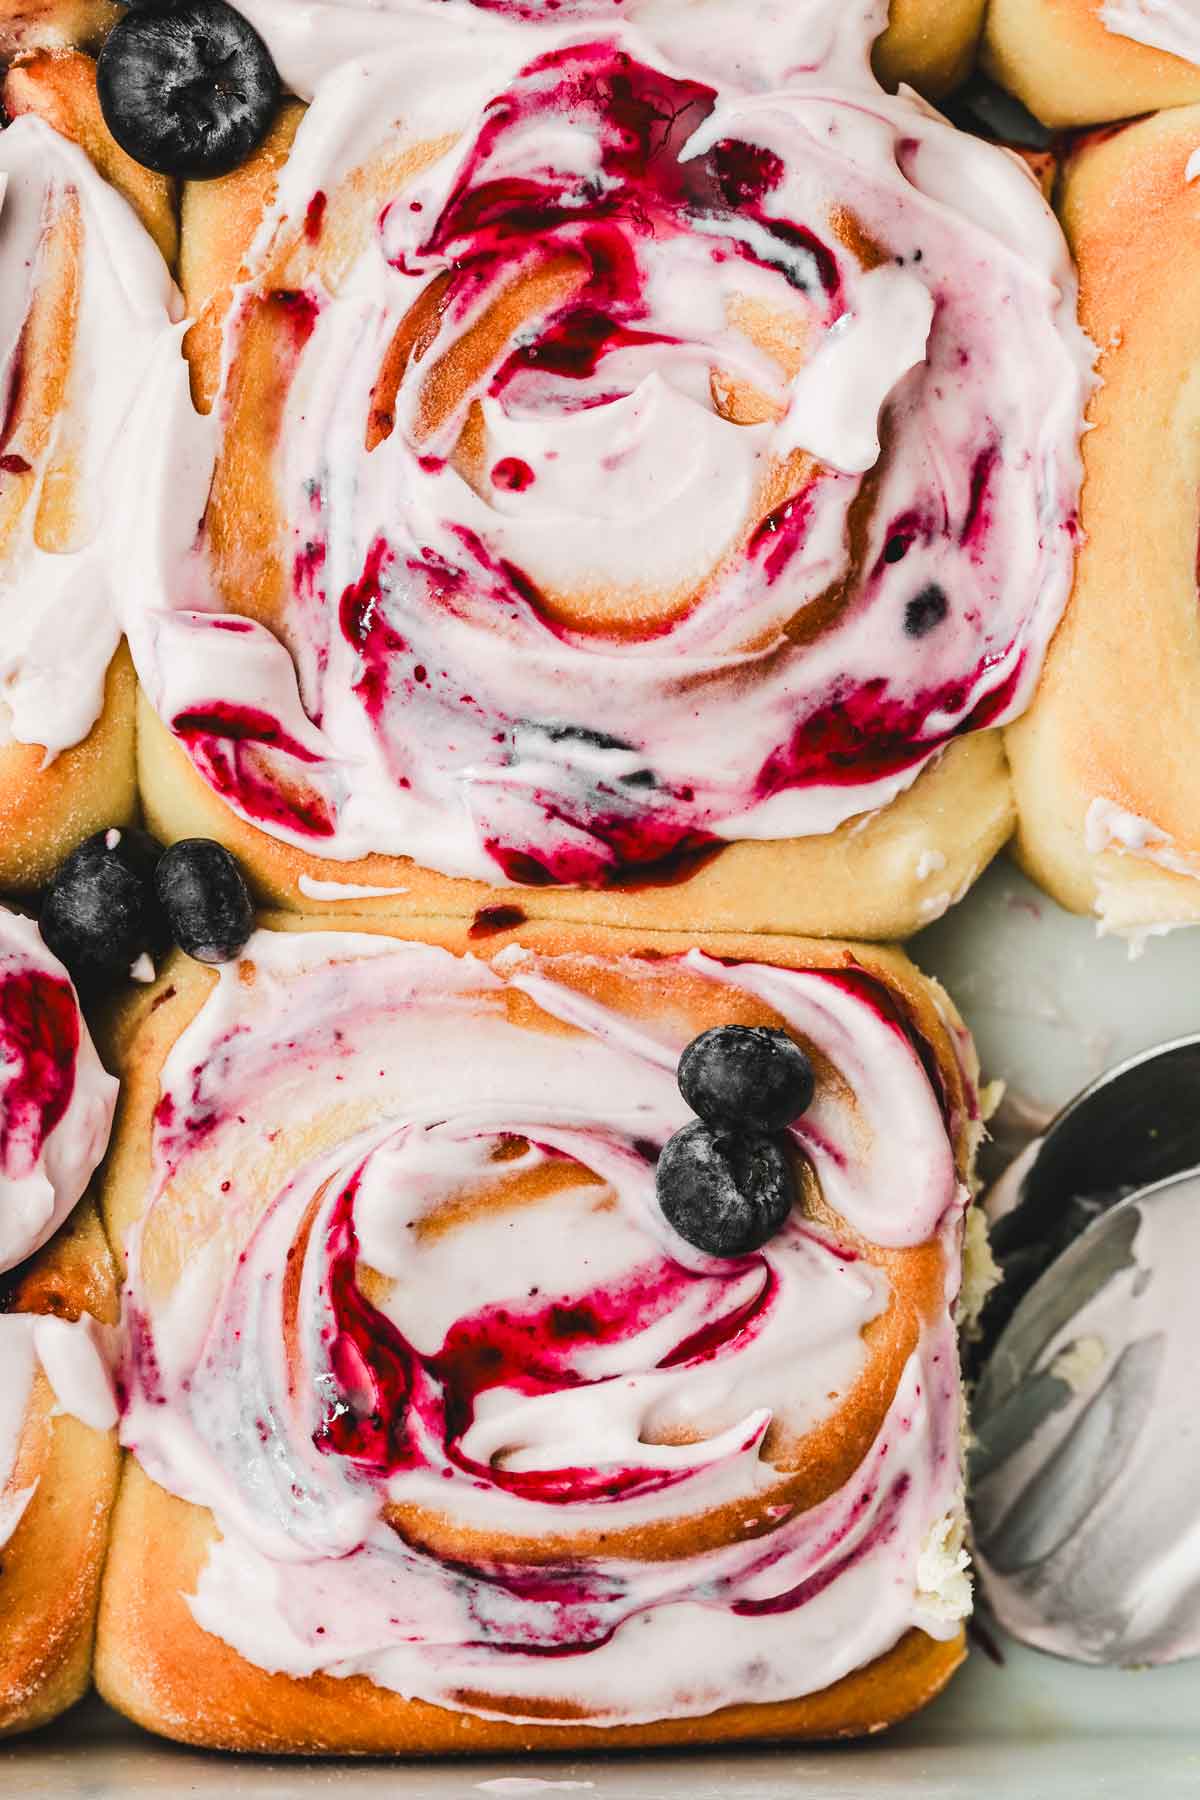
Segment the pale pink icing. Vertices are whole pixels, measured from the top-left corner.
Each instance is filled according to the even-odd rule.
[[[606,884],[734,839],[810,836],[889,803],[956,734],[1013,718],[1027,702],[1071,582],[1088,350],[1075,322],[1073,274],[1057,224],[1023,165],[907,99],[883,96],[851,56],[769,93],[734,57],[718,80],[697,5],[685,41],[679,8],[645,5],[607,27],[436,5],[396,50],[385,27],[406,9],[336,7],[347,28],[366,17],[384,33],[361,62],[330,53],[228,323],[227,357],[260,304],[253,279],[283,232],[319,234],[338,180],[382,146],[454,135],[454,147],[399,189],[334,293],[317,285],[279,296],[295,342],[276,471],[293,590],[283,637],[223,614],[210,577],[202,519],[222,415],[194,416],[175,344],[162,345],[131,452],[126,623],[144,687],[204,775],[235,808],[278,837],[335,860],[381,851],[490,881]],[[530,326],[435,434],[420,434],[418,386],[518,267],[548,255],[576,255],[589,272],[586,290]],[[563,631],[545,612],[546,592],[690,589],[720,568],[684,617],[637,640]],[[375,378],[398,323],[433,280],[452,282],[435,341],[401,381],[390,435],[366,452]],[[738,295],[804,321],[813,347],[794,380],[738,328],[728,309]],[[739,548],[767,468],[798,447],[820,459],[812,476]],[[846,578],[864,481],[877,487],[850,583],[814,641],[793,643],[787,629]],[[446,461],[472,398],[481,405],[488,444],[482,495]],[[772,397],[778,418],[740,426],[719,413],[713,394],[732,373]],[[315,46],[318,13],[251,10],[272,40]],[[885,259],[866,269],[832,228],[836,209],[848,208]]]
[[[781,1479],[759,1450],[772,1423],[804,1432],[827,1415],[863,1367],[862,1327],[888,1303],[887,1277],[798,1215],[762,1252],[727,1263],[705,1258],[671,1233],[654,1201],[654,1153],[688,1117],[673,1076],[687,1030],[651,995],[671,961],[627,959],[625,973],[647,986],[647,1017],[638,1024],[563,985],[553,960],[510,948],[493,965],[379,937],[258,933],[247,949],[253,980],[231,965],[168,1057],[155,1121],[149,1207],[129,1246],[122,1438],[157,1482],[214,1512],[220,1528],[189,1604],[201,1624],[265,1669],[365,1675],[401,1693],[460,1707],[464,1687],[579,1704],[604,1724],[703,1713],[730,1701],[779,1699],[817,1689],[889,1648],[912,1625],[947,1636],[964,1606],[954,1530],[960,1507],[958,1367],[952,1321],[964,1192],[956,1177],[946,1121],[915,1041],[879,985],[851,970],[821,975],[715,961],[694,950],[682,962],[699,979],[763,997],[839,1071],[795,1130],[829,1198],[878,1242],[903,1246],[940,1234],[947,1249],[946,1306],[906,1363],[880,1437],[843,1489],[803,1515],[782,1507],[766,1535],[663,1563],[596,1555],[535,1568],[483,1558],[446,1564],[385,1524],[384,1504],[423,1506],[496,1537],[662,1525],[727,1501],[762,1507]],[[494,1174],[493,1148],[511,1133],[527,1140],[520,1165],[548,1180],[546,1197],[514,1213],[495,1206],[445,1232],[419,1230],[439,1202]],[[185,1271],[168,1292],[148,1278],[140,1253],[189,1194]],[[510,1023],[506,992],[573,1027],[570,1040]],[[285,1356],[283,1271],[295,1296],[295,1358]],[[597,1185],[565,1185],[580,1164]]]

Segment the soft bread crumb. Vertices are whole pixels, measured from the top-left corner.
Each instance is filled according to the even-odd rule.
[[[990,1246],[986,1216],[980,1205],[971,1205],[965,1214],[962,1259],[962,1279],[957,1308],[957,1322],[961,1331],[969,1337],[976,1331],[987,1298],[1003,1277]]]
[[[981,1086],[979,1095],[980,1115],[985,1124],[990,1122],[998,1110],[1007,1090],[1007,1085],[1003,1080],[994,1079]]]
[[[957,1622],[969,1616],[972,1609],[972,1586],[969,1554],[965,1546],[966,1520],[961,1502],[956,1508],[942,1517],[931,1529],[919,1553],[917,1568],[917,1605],[930,1621],[942,1624]]]

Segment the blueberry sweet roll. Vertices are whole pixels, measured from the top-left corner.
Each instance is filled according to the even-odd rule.
[[[422,942],[293,926],[260,932],[219,976],[179,959],[137,1004],[125,1058],[127,1102],[106,1188],[107,1219],[127,1258],[122,1438],[129,1451],[102,1602],[97,1679],[108,1700],[150,1728],[195,1743],[256,1750],[395,1752],[634,1745],[856,1734],[904,1716],[940,1689],[960,1660],[970,1593],[962,1545],[961,1402],[954,1316],[977,1111],[970,1044],[943,996],[898,953],[773,938],[682,939],[542,924],[470,938],[460,926],[428,927]]]
[[[340,900],[391,912],[464,914],[500,897],[536,915],[644,925],[902,936],[961,894],[1012,829],[1011,800],[998,727],[1025,707],[1070,583],[1088,355],[1075,321],[1073,277],[1058,228],[1031,176],[1013,158],[859,76],[811,72],[780,93],[715,73],[698,23],[691,56],[654,7],[632,24],[548,23],[499,10],[434,6],[402,48],[339,64],[280,112],[263,147],[231,176],[184,188],[181,271],[192,317],[185,369],[169,344],[148,385],[136,447],[140,504],[163,523],[152,535],[131,520],[126,621],[144,692],[139,756],[146,811],[159,835],[213,834],[239,854],[262,895],[308,911]]]

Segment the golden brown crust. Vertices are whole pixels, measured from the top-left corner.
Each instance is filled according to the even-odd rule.
[[[942,1645],[913,1632],[885,1658],[823,1693],[783,1706],[739,1707],[709,1718],[625,1729],[507,1723],[405,1701],[362,1679],[344,1682],[322,1676],[302,1681],[256,1669],[197,1626],[187,1606],[214,1529],[210,1514],[167,1495],[133,1467],[122,1490],[103,1602],[97,1663],[99,1686],[109,1701],[145,1725],[192,1742],[253,1749],[443,1752],[449,1750],[557,1749],[851,1734],[877,1728],[915,1709],[943,1684],[962,1657],[961,1641]],[[690,1030],[729,1016],[729,1001],[662,961],[696,942],[682,933],[643,935],[530,922],[477,939],[463,921],[429,920],[408,927],[375,918],[331,921],[280,914],[268,922],[276,929],[386,932],[489,958],[515,943],[560,960],[555,975],[609,1005],[685,1008]],[[937,1245],[891,1253],[856,1239],[860,1252],[887,1266],[894,1302],[867,1330],[868,1367],[832,1420],[804,1439],[802,1454],[771,1453],[781,1480],[770,1490],[772,1502],[810,1507],[847,1478],[872,1441],[920,1322],[944,1305],[945,1268]],[[109,1025],[108,1047],[123,1067],[122,1110],[104,1189],[105,1219],[118,1248],[139,1218],[148,1188],[151,1123],[164,1060],[211,990],[215,974],[176,954],[152,989],[126,999]],[[932,1053],[960,1128],[956,1146],[961,1172],[969,1173],[972,1138],[952,1008],[900,952],[822,941],[723,935],[702,940],[711,954],[802,967],[859,968],[879,981]],[[740,1509],[737,1519],[719,1511],[622,1537],[620,1554],[659,1559],[766,1529]],[[442,1554],[460,1556],[477,1548],[459,1528],[434,1515],[405,1516],[405,1530]],[[587,1540],[504,1539],[503,1557],[531,1563],[596,1548]],[[186,1260],[188,1224],[167,1220],[167,1256]],[[767,1014],[747,998],[747,1021]],[[816,1194],[805,1200],[819,1214],[824,1204]]]
[[[1200,388],[1195,369],[1195,344],[1200,325],[1200,285],[1180,251],[1200,226],[1200,188],[1186,179],[1188,161],[1200,137],[1200,107],[1171,111],[1086,144],[1067,165],[1060,198],[1063,221],[1080,269],[1082,323],[1100,349],[1101,384],[1089,406],[1081,516],[1085,535],[1068,610],[1052,646],[1035,705],[1007,734],[1021,818],[1016,850],[1023,865],[1062,903],[1078,911],[1100,908],[1108,923],[1124,928],[1200,919],[1200,882],[1135,855],[1087,851],[1085,820],[1097,798],[1152,824],[1172,840],[1169,853],[1200,870],[1200,792],[1195,779],[1193,722],[1200,712],[1200,620],[1196,601],[1197,493],[1200,489]]]
[[[138,767],[147,824],[166,843],[192,834],[216,837],[237,855],[262,903],[315,912],[329,905],[329,896],[305,896],[300,880],[399,889],[373,899],[346,899],[354,911],[412,917],[441,914],[468,916],[489,905],[518,905],[529,918],[572,920],[639,929],[732,930],[835,935],[885,940],[909,937],[965,892],[1010,836],[1015,818],[1001,733],[987,731],[956,742],[920,776],[913,787],[865,823],[852,820],[828,837],[730,845],[667,884],[596,891],[556,887],[495,889],[419,867],[406,859],[374,856],[346,863],[331,862],[272,837],[235,815],[211,789],[142,695],[139,699]]]
[[[42,887],[75,845],[100,828],[132,824],[138,813],[133,742],[136,683],[127,649],[122,642],[107,674],[103,709],[85,740],[63,751],[46,766],[42,747],[11,742],[0,747],[0,889],[12,894],[29,894]]]
[[[933,100],[943,97],[967,78],[974,66],[987,0],[891,0],[888,28],[876,42],[871,60],[882,84],[893,89],[905,81]]]
[[[208,1513],[166,1493],[131,1462],[117,1506],[97,1644],[96,1683],[107,1702],[148,1729],[187,1742],[217,1748],[259,1752],[421,1755],[622,1749],[781,1739],[828,1739],[872,1733],[909,1715],[932,1699],[964,1660],[962,1635],[940,1643],[912,1630],[887,1654],[815,1695],[791,1702],[729,1708],[704,1717],[628,1727],[541,1726],[490,1719],[403,1699],[362,1677],[297,1679],[257,1669],[195,1623],[184,1596],[193,1591],[214,1529]]]
[[[989,0],[982,46],[982,67],[1049,126],[1064,127],[1111,121],[1200,100],[1200,69],[1187,61],[1108,31],[1100,15],[1103,0]]]
[[[44,1724],[81,1697],[89,1685],[97,1600],[118,1471],[116,1433],[95,1431],[68,1415],[54,1416],[53,1392],[38,1374],[11,1483],[14,1492],[38,1484],[10,1540],[0,1551],[0,1737]],[[74,1319],[87,1311],[109,1325],[117,1319],[117,1294],[112,1262],[93,1202],[85,1199],[59,1235],[9,1282],[4,1311],[46,1313]]]
[[[272,198],[279,169],[287,157],[305,109],[298,101],[284,101],[269,133],[256,155],[229,175],[210,181],[184,183],[180,208],[180,282],[191,326],[184,346],[192,372],[193,398],[200,409],[208,412],[216,391],[220,360],[221,328],[230,300],[230,288],[242,272],[243,259],[253,228]]]

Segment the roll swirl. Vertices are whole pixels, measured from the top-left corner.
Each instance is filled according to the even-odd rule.
[[[153,1483],[211,1513],[217,1526],[186,1604],[195,1625],[254,1666],[294,1677],[366,1675],[375,1687],[483,1717],[627,1726],[815,1692],[888,1651],[914,1627],[951,1640],[968,1602],[960,1546],[959,1385],[953,1318],[974,1092],[940,1025],[936,1054],[912,1021],[902,985],[836,956],[809,969],[683,949],[616,954],[610,945],[507,946],[489,958],[375,936],[259,932],[240,963],[176,1002],[192,1021],[158,1050],[148,1196],[118,1186],[109,1219],[130,1226],[122,1438]],[[674,1083],[675,1058],[694,1028],[728,1019],[779,1021],[809,1047],[819,1073],[817,1102],[792,1131],[805,1198],[781,1236],[750,1257],[712,1260],[675,1238],[654,1201],[654,1159],[688,1114]],[[151,1065],[135,1078],[133,1117],[148,1116]]]
[[[810,75],[772,93],[665,58],[652,26],[552,25],[445,8],[400,53],[341,63],[318,83],[228,306],[212,413],[195,415],[173,349],[159,360],[137,461],[152,472],[161,531],[131,530],[130,638],[149,699],[206,783],[244,819],[287,845],[338,861],[379,854],[494,884],[606,887],[739,842],[812,838],[890,804],[952,740],[1016,716],[1028,699],[1071,580],[1088,352],[1074,320],[1074,283],[1058,228],[1023,168],[908,100]],[[199,387],[213,376],[211,318],[192,342]]]

